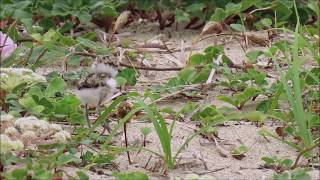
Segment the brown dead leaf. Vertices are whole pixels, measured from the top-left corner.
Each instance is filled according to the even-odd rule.
[[[287,133],[285,133],[284,128],[285,127],[278,127],[275,129],[275,133],[276,132],[278,136],[283,137],[281,138],[285,139],[283,138],[287,136]]]
[[[0,102],[1,110],[7,112],[8,110],[8,108],[6,102],[6,94],[7,94],[5,90],[1,89],[0,90]]]
[[[208,34],[218,34],[222,32],[223,31],[223,27],[222,27],[221,23],[214,21],[210,21],[206,23],[201,33],[200,32],[200,36],[202,36]]]
[[[113,32],[115,32],[124,27],[124,25],[128,22],[129,18],[129,17],[131,13],[130,11],[125,11],[121,13],[118,17],[113,28]]]
[[[247,36],[247,37],[251,42],[259,45],[264,47],[269,45],[270,42],[267,38],[259,36],[252,34],[248,35]]]
[[[245,13],[244,16],[245,14],[245,21],[248,22],[253,22],[254,18],[254,16],[253,15],[249,13]]]
[[[123,101],[125,102],[122,102],[119,106],[117,113],[117,117],[119,118],[123,118],[124,117],[132,110],[133,104],[127,101]]]
[[[247,157],[243,154],[236,154],[238,155],[232,154],[232,157],[238,160],[241,160],[245,157]]]

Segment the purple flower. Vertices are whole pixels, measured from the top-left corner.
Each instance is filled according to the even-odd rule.
[[[7,35],[1,32],[0,33],[0,46],[1,58],[5,58],[11,55],[16,48],[17,46],[9,36],[7,38]]]

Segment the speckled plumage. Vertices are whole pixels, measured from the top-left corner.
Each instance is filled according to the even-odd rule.
[[[88,126],[90,127],[87,105],[92,105],[96,106],[97,112],[99,116],[100,112],[100,106],[103,101],[112,97],[116,90],[117,83],[116,82],[115,77],[118,71],[113,67],[104,63],[101,58],[97,58],[92,65],[89,74],[79,82],[76,90],[74,91],[76,95],[81,101],[84,106],[85,104],[85,115],[88,122]],[[105,126],[109,131],[110,129],[108,123],[106,123]]]
[[[91,68],[91,73],[88,74],[84,79],[80,81],[78,86],[77,87],[76,94],[82,102],[84,104],[100,105],[100,104],[105,98],[110,97],[112,96],[116,89],[116,80],[114,79],[117,73],[117,70],[110,66],[103,63],[98,63],[94,62]]]

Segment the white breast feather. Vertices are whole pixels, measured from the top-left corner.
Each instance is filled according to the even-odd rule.
[[[76,95],[80,100],[83,104],[97,105],[101,97],[102,89],[103,88],[100,87],[96,88],[86,88],[79,90],[75,90],[75,93]]]

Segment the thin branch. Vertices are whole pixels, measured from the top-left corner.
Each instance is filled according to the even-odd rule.
[[[123,67],[139,69],[143,70],[158,71],[179,71],[183,69],[183,67],[179,67],[163,68],[149,67],[135,66],[120,62],[119,65]],[[74,52],[69,54],[68,54],[63,61],[65,66],[65,70],[67,70],[67,64],[68,58],[72,55],[77,55],[86,56],[94,58],[97,56],[94,54],[93,54],[82,52]]]
[[[35,61],[34,64],[38,64],[37,63],[44,55],[48,50],[49,49],[45,48],[38,57]]]
[[[272,6],[262,8],[251,10],[253,11],[249,12],[249,14],[253,14],[255,12],[259,11],[268,10],[274,7],[276,5],[272,5]]]

